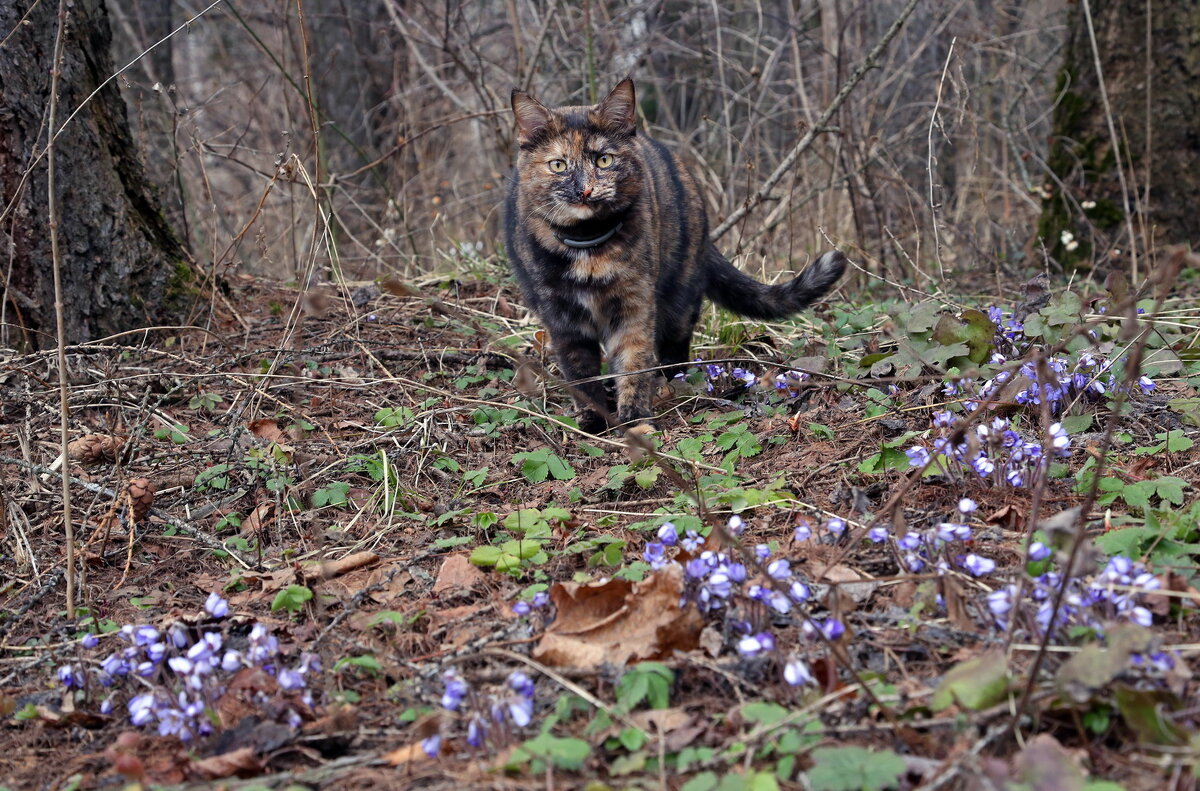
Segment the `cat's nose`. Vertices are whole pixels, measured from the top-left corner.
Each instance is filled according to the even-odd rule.
[[[584,201],[588,199],[592,193],[592,187],[586,187],[581,192],[581,197]]]

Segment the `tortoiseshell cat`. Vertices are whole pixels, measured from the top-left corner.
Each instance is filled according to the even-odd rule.
[[[520,148],[506,203],[506,242],[509,261],[526,300],[549,331],[563,377],[570,382],[600,375],[602,346],[613,374],[686,363],[703,296],[734,312],[754,319],[781,319],[795,313],[825,294],[843,274],[847,259],[838,251],[827,252],[792,281],[769,287],[740,272],[710,243],[707,217],[698,188],[679,160],[663,145],[636,130],[634,85],[626,78],[597,106],[548,108],[521,90],[511,92]],[[616,377],[617,418],[623,425],[650,420],[656,371]],[[596,433],[607,425],[595,406],[606,406],[606,391],[601,380],[575,384],[582,428]]]

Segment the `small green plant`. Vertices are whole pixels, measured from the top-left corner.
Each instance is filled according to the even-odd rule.
[[[314,491],[311,498],[313,506],[317,508],[328,507],[345,508],[349,503],[348,496],[350,489],[350,484],[336,481]]]
[[[180,423],[175,423],[168,427],[160,427],[154,431],[154,438],[161,440],[168,440],[178,445],[186,444],[188,437],[189,427]]]
[[[385,429],[396,428],[411,423],[414,419],[414,413],[409,407],[386,407],[376,411],[373,417],[374,422]]]
[[[274,598],[270,607],[271,611],[285,610],[294,613],[302,610],[306,602],[310,601],[314,595],[311,589],[300,585],[289,585],[278,592]]]
[[[576,475],[575,468],[545,447],[538,450],[513,454],[512,459],[514,464],[519,466],[523,475],[532,483],[541,483],[552,477],[556,480],[572,480]]]
[[[209,412],[215,412],[218,405],[224,401],[223,397],[215,393],[204,391],[192,397],[189,401],[189,408]]]

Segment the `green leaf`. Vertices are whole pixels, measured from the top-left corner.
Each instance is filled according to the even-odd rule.
[[[714,791],[718,788],[719,779],[717,775],[711,771],[705,771],[691,778],[682,786],[681,791]]]
[[[1168,502],[1178,506],[1183,504],[1184,500],[1183,490],[1189,485],[1188,482],[1180,478],[1172,476],[1162,476],[1155,483],[1156,491],[1159,497]]]
[[[1070,434],[1078,434],[1083,432],[1090,428],[1093,422],[1093,415],[1089,413],[1080,415],[1067,416],[1061,419],[1062,427]]]
[[[1156,482],[1152,481],[1141,481],[1136,483],[1126,485],[1121,494],[1122,498],[1129,506],[1145,510],[1150,507],[1150,499],[1156,490]]]
[[[808,423],[808,429],[816,436],[825,439],[834,439],[836,435],[832,429],[825,425],[813,422],[815,423]]]
[[[309,588],[298,585],[290,585],[276,593],[270,608],[272,612],[284,609],[290,612],[296,612],[303,608],[304,603],[313,598],[313,592]]]
[[[907,770],[903,759],[892,751],[873,751],[854,746],[846,747],[816,748],[811,755],[815,765],[808,772],[808,783],[814,791],[879,791],[896,785],[899,778]]]
[[[1008,690],[1009,678],[1006,659],[1003,650],[992,650],[972,659],[960,663],[945,674],[930,703],[934,711],[941,711],[956,702],[965,708],[978,711],[1003,700]]]
[[[643,489],[649,489],[654,486],[661,472],[661,468],[656,465],[640,470],[635,473],[634,479],[637,485]]]
[[[470,555],[469,560],[472,564],[484,567],[491,566],[495,566],[503,553],[500,548],[488,545],[483,545],[475,548]]]
[[[527,740],[514,750],[511,760],[518,764],[527,762],[531,756],[548,761],[558,768],[569,771],[576,771],[582,768],[591,750],[588,742],[575,738],[561,738],[548,733],[543,733],[533,739]]]
[[[740,712],[743,718],[748,722],[767,725],[771,725],[782,721],[789,713],[788,709],[778,704],[770,702],[751,702],[742,706]]]

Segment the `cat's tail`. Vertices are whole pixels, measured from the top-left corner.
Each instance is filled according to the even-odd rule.
[[[799,275],[790,281],[775,285],[768,285],[758,281],[739,270],[714,248],[709,250],[707,296],[719,305],[745,317],[762,320],[783,319],[798,312],[827,293],[844,273],[847,263],[846,255],[836,250],[826,252]]]

